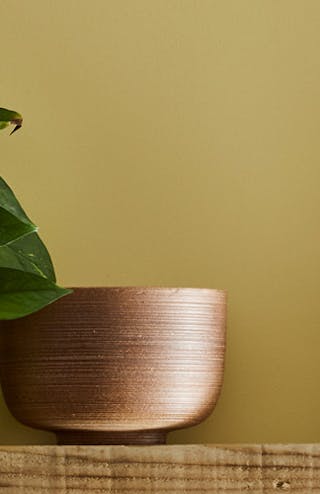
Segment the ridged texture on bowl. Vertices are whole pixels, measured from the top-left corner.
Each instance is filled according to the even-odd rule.
[[[3,392],[9,408],[16,418],[27,425],[48,430],[137,431],[168,430],[193,425],[204,419],[213,409],[219,394],[223,377],[225,342],[226,294],[221,290],[186,288],[100,288],[76,288],[73,294],[61,299],[35,314],[21,319],[1,323],[0,367]]]

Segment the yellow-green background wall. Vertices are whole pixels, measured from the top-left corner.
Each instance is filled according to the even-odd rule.
[[[229,294],[228,347],[224,389],[215,412],[203,425],[171,434],[169,442],[320,442],[320,183],[320,1],[314,0],[0,0],[1,57],[0,62],[0,105],[21,111],[25,118],[24,128],[10,138],[6,131],[0,135],[1,173],[15,191],[32,219],[36,222],[54,260],[59,281],[66,285],[159,285],[228,288]],[[0,443],[39,443],[55,441],[53,435],[19,426],[0,402]]]

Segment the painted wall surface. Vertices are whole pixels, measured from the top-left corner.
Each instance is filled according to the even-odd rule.
[[[25,118],[24,128],[10,138],[5,130],[0,136],[2,176],[10,183],[39,229],[52,255],[60,283],[70,286],[109,285],[158,285],[227,288],[229,292],[228,347],[224,388],[218,405],[212,416],[199,426],[171,434],[169,442],[320,442],[320,356],[320,2],[316,0],[106,0],[2,0],[0,4],[1,40],[0,105],[21,111]],[[54,442],[53,435],[26,428],[13,420],[2,401],[0,407],[0,443],[33,443]]]

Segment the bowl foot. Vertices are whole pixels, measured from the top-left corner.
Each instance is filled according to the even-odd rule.
[[[166,431],[162,430],[152,430],[130,431],[99,431],[77,430],[63,430],[56,432],[57,444],[62,445],[140,445],[166,444]]]

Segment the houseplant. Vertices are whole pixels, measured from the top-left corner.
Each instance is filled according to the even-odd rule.
[[[0,348],[0,377],[5,399],[9,408],[15,417],[26,425],[56,432],[59,444],[145,444],[164,443],[167,431],[197,424],[211,413],[219,396],[223,377],[225,342],[226,294],[224,290],[191,288],[132,287],[79,287],[64,293],[52,303],[44,303],[42,307],[22,314],[19,307],[26,293],[22,291],[14,306],[16,318],[12,311],[1,321]],[[39,276],[42,283],[54,281],[47,253],[32,260],[42,274],[26,271],[26,275]],[[17,265],[9,268],[0,269],[0,283],[3,296],[14,281],[9,275],[16,275]],[[21,241],[37,233],[33,231],[22,236]]]
[[[13,319],[27,315],[68,294],[71,291],[60,287],[56,284],[55,274],[52,262],[48,252],[37,232],[37,228],[24,211],[10,188],[0,175],[0,304],[0,320]],[[15,125],[11,134],[22,126],[22,118],[20,114],[0,107],[0,130],[11,124]]]

